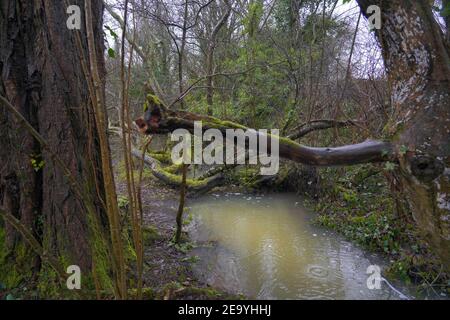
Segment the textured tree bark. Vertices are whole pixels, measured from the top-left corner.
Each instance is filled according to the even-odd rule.
[[[187,180],[185,184],[187,190],[190,196],[198,196],[205,193],[214,188],[221,185],[224,181],[224,176],[220,171],[215,174],[210,176],[200,178],[192,181]],[[152,173],[155,177],[169,186],[179,188],[182,184],[182,178],[178,175],[176,175],[163,169],[159,161],[145,154],[144,163],[148,166]],[[131,153],[134,157],[138,158],[142,158],[142,152],[136,149],[132,149]]]
[[[93,269],[93,256],[90,241],[90,219],[97,219],[101,228],[98,232],[106,234],[106,214],[103,208],[104,193],[97,132],[94,124],[88,87],[81,65],[79,51],[76,44],[75,33],[81,31],[69,30],[66,25],[67,15],[65,1],[51,1],[5,0],[0,3],[0,64],[1,73],[0,91],[48,142],[50,149],[57,153],[81,185],[87,186],[95,211],[95,217],[89,217],[81,201],[75,195],[62,169],[53,162],[47,150],[42,148],[28,132],[18,125],[17,119],[0,106],[0,205],[24,224],[41,243],[45,251],[56,257],[61,257],[65,264],[77,264],[86,275]],[[102,25],[103,5],[101,0],[92,0],[93,22],[99,71],[104,75]],[[11,259],[15,259],[14,250],[23,240],[7,223],[7,244],[12,253]],[[84,57],[88,56],[83,18],[81,35]],[[78,0],[70,3],[84,9],[84,1]],[[37,258],[36,271],[41,267]]]
[[[450,72],[449,45],[434,18],[428,1],[396,0],[389,1],[357,0],[364,14],[370,5],[378,5],[381,9],[382,28],[376,34],[381,46],[390,86],[391,102],[394,109],[394,115],[386,127],[386,133],[390,135],[397,149],[409,150],[399,154],[399,167],[394,176],[395,189],[401,191],[396,193],[406,212],[411,215],[417,226],[434,251],[439,255],[446,269],[450,271],[450,98]]]
[[[325,166],[342,165],[393,160],[399,164],[393,176],[393,190],[404,214],[409,214],[426,241],[441,260],[446,270],[450,270],[450,98],[450,72],[449,43],[434,19],[429,3],[425,1],[399,0],[386,1],[380,0],[356,0],[365,16],[369,5],[378,5],[381,10],[382,28],[375,33],[380,43],[390,86],[391,102],[394,112],[385,129],[385,134],[390,137],[391,142],[369,141],[359,144],[334,148],[312,148],[303,146],[285,138],[280,138],[280,156],[304,164]],[[223,131],[228,128],[246,128],[240,125],[210,117],[171,111],[165,111],[155,127],[139,118],[136,122],[142,132],[168,131],[180,128],[192,129],[194,121],[203,120],[203,129],[218,128]]]

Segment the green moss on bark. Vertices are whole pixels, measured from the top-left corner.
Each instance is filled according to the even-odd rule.
[[[114,291],[114,287],[112,279],[112,272],[111,268],[112,264],[110,260],[111,253],[104,235],[95,217],[93,217],[92,213],[88,215],[88,219],[90,234],[89,241],[90,241],[92,256],[92,269],[86,280],[86,285],[87,289],[95,289],[97,285],[101,290],[112,292]]]
[[[151,157],[159,161],[160,162],[165,163],[167,164],[172,163],[171,156],[169,152],[148,152]]]

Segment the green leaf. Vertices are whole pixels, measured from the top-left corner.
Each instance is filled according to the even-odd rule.
[[[109,48],[108,51],[108,56],[111,58],[115,58],[115,50],[111,48]]]
[[[34,170],[37,172],[43,168],[44,168],[45,164],[45,161],[40,158],[40,156],[32,156],[35,158],[31,158],[30,161],[31,164]]]
[[[6,300],[15,300],[14,296],[12,294],[8,294],[6,297]]]

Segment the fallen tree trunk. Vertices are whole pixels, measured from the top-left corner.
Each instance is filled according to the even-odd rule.
[[[144,162],[148,167],[156,178],[171,187],[177,188],[181,186],[182,182],[182,177],[178,175],[172,173],[164,169],[159,161],[146,154],[144,157]],[[186,186],[190,196],[196,195],[197,196],[203,194],[207,192],[215,187],[219,186],[224,182],[224,177],[222,173],[220,173],[213,176],[203,179],[186,179]],[[138,158],[142,158],[142,152],[134,148],[132,150],[132,155]]]
[[[239,165],[235,164],[231,164],[233,165],[221,165],[210,169],[199,177],[198,179],[202,180],[222,173],[225,171],[231,170],[237,167]]]
[[[314,120],[303,124],[295,128],[293,131],[296,131],[287,137],[292,140],[296,140],[305,136],[314,131],[323,130],[331,128],[341,128],[350,126],[354,126],[358,124],[358,121],[352,120],[341,121],[337,120],[327,119],[320,120]]]

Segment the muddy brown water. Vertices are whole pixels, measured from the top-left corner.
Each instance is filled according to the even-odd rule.
[[[414,298],[412,290],[398,283],[393,289],[382,280],[380,289],[369,289],[367,282],[373,271],[367,272],[370,265],[378,265],[382,271],[387,262],[379,256],[366,252],[358,246],[347,241],[341,236],[324,228],[313,225],[311,220],[314,215],[303,207],[298,196],[291,194],[278,194],[259,196],[233,193],[207,195],[190,203],[188,210],[192,216],[192,221],[188,227],[189,236],[199,245],[190,253],[200,259],[194,264],[194,270],[197,276],[212,286],[221,288],[233,293],[240,293],[252,298],[261,299],[397,299]],[[375,283],[373,277],[370,285]]]

